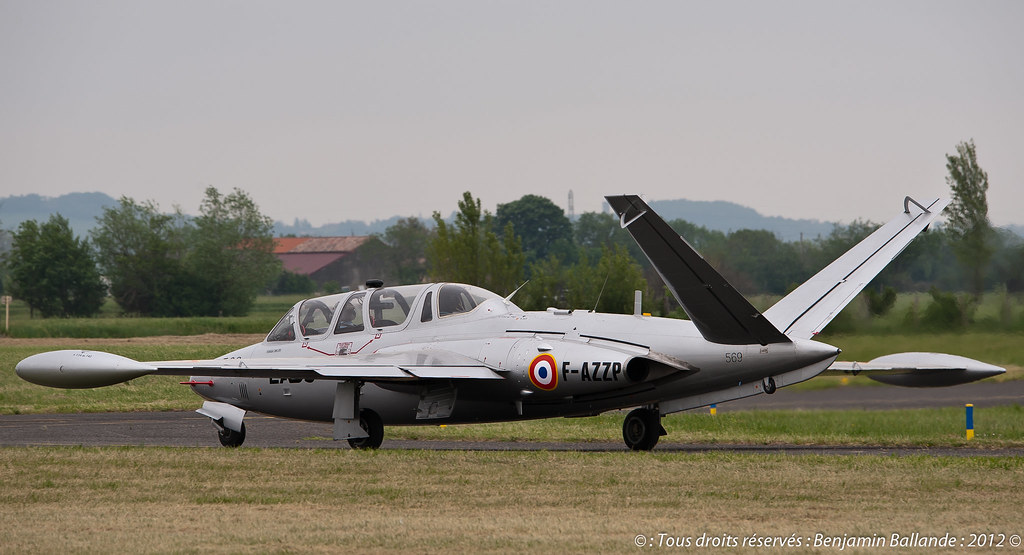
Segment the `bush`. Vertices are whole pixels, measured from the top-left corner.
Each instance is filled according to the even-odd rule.
[[[289,294],[297,294],[310,295],[314,293],[316,289],[316,284],[309,276],[295,273],[284,270],[273,284],[270,293],[274,295]]]
[[[867,301],[867,306],[870,313],[876,316],[883,316],[889,312],[896,303],[897,293],[895,289],[888,286],[880,293],[874,289],[866,289]]]
[[[952,293],[943,292],[933,286],[929,292],[933,301],[926,307],[922,316],[921,328],[931,331],[963,331],[970,322],[975,305],[969,295],[958,296]]]

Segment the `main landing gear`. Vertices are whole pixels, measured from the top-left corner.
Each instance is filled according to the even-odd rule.
[[[374,411],[365,409],[360,411],[360,427],[369,434],[368,437],[348,439],[350,446],[355,449],[376,449],[380,447],[383,441],[384,429],[383,423],[381,417]]]
[[[635,451],[645,451],[652,450],[658,442],[660,437],[667,434],[660,421],[660,414],[657,408],[638,408],[628,413],[623,422],[623,438],[626,446]]]

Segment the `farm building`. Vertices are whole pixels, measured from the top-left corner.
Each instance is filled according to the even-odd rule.
[[[285,270],[298,274],[308,276],[319,286],[332,282],[342,287],[352,287],[364,282],[366,278],[356,251],[370,240],[370,236],[346,236],[344,237],[293,237],[275,238],[275,254],[281,261]]]

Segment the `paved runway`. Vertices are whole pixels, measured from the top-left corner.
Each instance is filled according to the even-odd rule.
[[[57,414],[0,416],[0,446],[57,445],[112,446],[125,445],[219,447],[215,429],[207,417],[190,412],[173,412]],[[850,387],[804,392],[783,389],[771,396],[762,395],[721,405],[720,411],[795,409],[867,409],[960,406],[970,401],[981,411],[985,406],[1024,404],[1024,380],[999,383],[982,383],[939,389],[911,389],[891,387]],[[960,456],[997,455],[1024,456],[1024,449],[955,449],[769,445],[709,445],[674,443],[668,435],[655,449],[660,452],[704,452],[708,451],[806,453],[845,455],[856,454],[927,454]],[[330,440],[331,424],[295,421],[251,414],[246,417],[247,437],[245,447],[318,448],[348,448],[347,442]],[[625,451],[621,442],[573,443],[432,441],[394,440],[385,438],[383,449]]]

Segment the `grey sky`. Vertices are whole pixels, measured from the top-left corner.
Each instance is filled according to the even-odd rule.
[[[650,199],[734,200],[769,215],[848,221],[860,217],[882,222],[901,207],[902,194],[946,195],[944,157],[959,141],[975,138],[980,163],[990,174],[990,216],[996,224],[1024,223],[1024,31],[1024,2],[759,2],[260,2],[0,1],[0,195],[100,191],[197,211],[204,187],[243,188],[274,219],[308,218],[312,223],[453,211],[462,191],[471,190],[490,209],[528,193],[543,194],[565,208],[568,189],[574,190],[576,213],[600,209],[603,194],[638,192]]]

